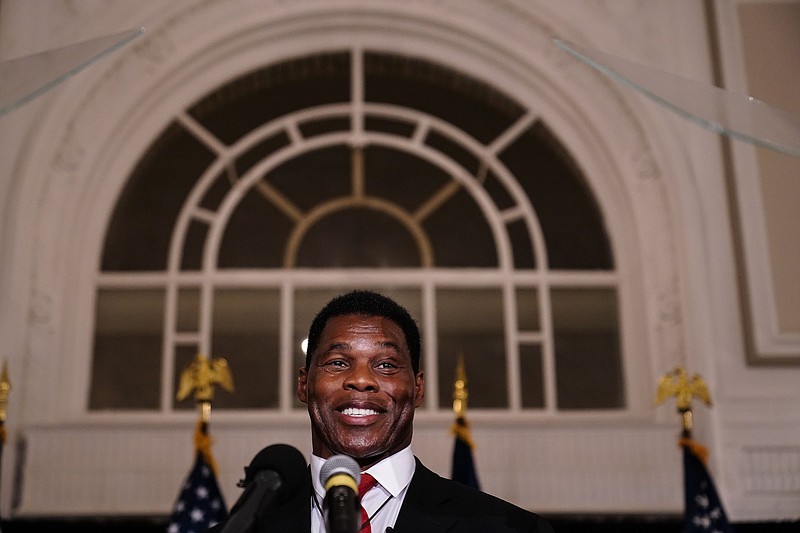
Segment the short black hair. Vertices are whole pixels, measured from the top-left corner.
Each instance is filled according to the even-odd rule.
[[[309,330],[306,354],[306,370],[310,367],[311,356],[317,347],[324,327],[331,318],[348,315],[380,316],[393,321],[400,327],[404,334],[409,350],[413,370],[415,374],[419,371],[421,344],[420,333],[416,322],[405,308],[390,298],[376,292],[367,290],[355,290],[335,297],[331,300],[321,309],[312,322]]]

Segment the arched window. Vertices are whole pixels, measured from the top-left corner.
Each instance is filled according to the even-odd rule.
[[[404,304],[420,322],[423,335],[423,365],[428,385],[425,410],[450,409],[454,366],[459,353],[464,357],[470,381],[470,407],[513,411],[531,410],[622,409],[626,407],[621,353],[617,275],[601,212],[570,154],[534,111],[483,81],[426,60],[370,51],[352,50],[293,59],[243,75],[187,107],[151,145],[122,190],[107,232],[98,285],[90,410],[115,409],[174,410],[192,407],[174,400],[178,375],[197,353],[229,359],[236,384],[236,394],[218,393],[214,405],[221,409],[264,409],[288,412],[301,407],[294,398],[294,378],[304,359],[300,346],[314,313],[332,296],[356,287],[379,289]]]

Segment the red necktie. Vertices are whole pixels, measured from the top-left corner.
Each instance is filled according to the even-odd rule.
[[[378,484],[374,477],[367,473],[363,473],[362,472],[358,489],[358,493],[361,498],[372,488]],[[361,526],[360,533],[372,533],[372,531],[367,512],[363,506],[361,506]]]

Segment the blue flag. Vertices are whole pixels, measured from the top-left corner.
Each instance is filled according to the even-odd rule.
[[[480,490],[480,486],[474,461],[472,451],[473,444],[469,432],[469,428],[467,422],[462,418],[458,418],[452,430],[456,437],[453,451],[452,470],[451,479]]]
[[[198,451],[194,466],[189,474],[178,498],[174,506],[167,531],[169,533],[203,533],[209,528],[226,519],[228,515],[227,508],[218,486],[214,472],[202,453]]]
[[[685,509],[683,533],[733,533],[733,529],[729,522],[713,482],[703,462],[693,449],[696,445],[684,441],[683,449],[685,492]]]

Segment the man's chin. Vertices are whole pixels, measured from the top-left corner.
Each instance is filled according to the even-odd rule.
[[[335,454],[339,454],[346,455],[360,462],[367,461],[374,459],[376,462],[382,458],[387,452],[386,448],[380,444],[372,443],[358,443],[354,444],[353,441],[349,441],[349,443],[345,445],[337,446]]]

